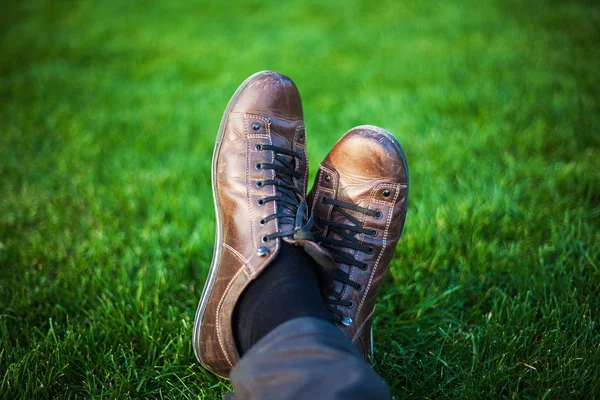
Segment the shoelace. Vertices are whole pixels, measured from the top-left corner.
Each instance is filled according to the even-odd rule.
[[[347,218],[352,224],[344,224],[332,221],[326,221],[319,217],[319,223],[324,223],[329,229],[329,231],[338,234],[342,239],[336,239],[329,237],[318,237],[322,246],[328,248],[331,252],[334,260],[338,263],[355,266],[363,271],[367,269],[368,265],[356,259],[351,255],[343,251],[343,249],[352,249],[363,252],[371,255],[375,251],[372,246],[360,244],[360,240],[355,235],[362,233],[375,237],[379,233],[375,229],[362,228],[360,220],[343,209],[355,211],[378,218],[382,217],[381,211],[377,210],[372,210],[337,200],[331,199],[324,196],[321,200],[324,204],[329,204],[333,205],[332,214],[337,211]],[[337,306],[352,308],[354,305],[352,300],[345,300],[341,299],[343,288],[339,293],[332,289],[326,297],[327,306],[334,320],[347,326],[351,324],[352,320],[345,316],[338,310]],[[361,284],[351,279],[347,273],[338,268],[333,279],[345,285],[349,285],[356,290],[361,290]]]
[[[277,202],[277,212],[262,218],[259,224],[263,225],[274,219],[279,219],[280,223],[284,221],[293,224],[293,229],[275,232],[264,236],[260,239],[264,242],[277,238],[290,237],[297,239],[312,239],[311,229],[313,221],[312,216],[305,224],[305,215],[307,208],[306,200],[303,195],[303,189],[294,184],[293,178],[299,179],[304,175],[295,169],[296,159],[303,160],[303,155],[295,151],[268,144],[256,144],[256,151],[273,151],[275,155],[273,163],[257,163],[254,168],[275,171],[275,178],[256,182],[257,187],[261,188],[268,185],[276,186],[276,195],[258,199],[258,204],[262,206],[273,201]]]

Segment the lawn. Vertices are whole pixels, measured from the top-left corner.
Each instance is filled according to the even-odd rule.
[[[594,1],[455,0],[246,2],[50,0],[7,1],[0,14],[0,399],[87,398],[218,398],[231,389],[228,382],[212,376],[196,363],[191,344],[192,323],[212,254],[215,227],[210,181],[210,158],[221,115],[234,89],[253,72],[269,68],[290,75],[303,95],[312,173],[339,136],[357,124],[376,124],[393,132],[406,150],[411,176],[410,202],[406,228],[380,295],[375,320],[376,368],[397,398],[474,398],[549,399],[600,398],[600,6]]]

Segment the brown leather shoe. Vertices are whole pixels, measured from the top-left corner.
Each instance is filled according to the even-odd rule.
[[[330,284],[324,287],[324,296],[329,309],[337,324],[351,340],[367,361],[372,361],[372,320],[378,291],[384,278],[397,243],[403,230],[407,208],[408,190],[408,175],[406,159],[399,143],[388,131],[372,126],[359,126],[348,131],[334,146],[321,164],[309,199],[315,220],[313,231],[316,241],[330,250],[338,267],[321,274],[329,277]]]
[[[232,331],[232,314],[241,293],[271,262],[278,253],[281,239],[298,244],[311,238],[310,225],[307,221],[308,209],[305,198],[308,169],[306,151],[306,140],[301,101],[297,88],[288,77],[271,71],[264,71],[250,76],[236,91],[225,110],[218,133],[213,156],[212,181],[217,223],[215,246],[211,268],[200,301],[194,325],[193,345],[197,358],[204,367],[221,377],[226,377],[239,358]]]

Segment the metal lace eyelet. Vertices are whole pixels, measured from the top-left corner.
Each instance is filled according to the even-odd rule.
[[[266,220],[265,219],[261,219],[259,222],[260,225],[263,226],[266,224]]]
[[[252,129],[255,130],[255,131],[260,129],[260,124],[258,122],[254,122],[252,125]]]
[[[346,316],[344,317],[343,317],[341,321],[340,321],[343,325],[348,327],[349,326],[353,323],[352,318]]]
[[[257,181],[256,184],[257,187],[260,188],[264,187],[264,182],[262,181]]]
[[[262,146],[261,144],[257,144],[256,143],[255,148],[257,151],[261,151],[262,150]]]
[[[262,242],[265,243],[269,241],[269,238],[267,236],[263,236],[261,239]]]
[[[367,254],[369,254],[369,255],[374,253],[374,249],[372,246],[367,249]]]
[[[261,170],[262,168],[262,164],[260,163],[256,163],[255,165],[255,169],[257,170]]]
[[[329,175],[325,175],[324,178],[325,182],[330,182],[331,180],[331,176]]]
[[[322,204],[325,204],[326,200],[326,196],[322,196],[321,201]]]
[[[382,194],[383,194],[384,197],[389,197],[391,195],[391,191],[389,189],[385,189]]]
[[[360,284],[358,284],[354,287],[355,291],[359,291],[362,290],[362,285]]]
[[[378,235],[378,231],[374,229],[372,231],[371,229],[370,235],[373,237],[377,237]]]
[[[348,309],[352,309],[354,307],[354,303],[351,299],[349,302],[350,303],[347,307]]]
[[[301,132],[300,132],[298,136],[300,140],[304,139],[304,135],[305,136],[303,131]]]
[[[257,250],[257,255],[261,257],[263,257],[269,254],[269,249],[266,247],[259,247]]]
[[[257,204],[260,206],[263,206],[264,204],[264,199],[261,198],[257,200]]]
[[[383,213],[379,210],[376,210],[375,214],[375,218],[377,219],[381,219],[383,217]]]

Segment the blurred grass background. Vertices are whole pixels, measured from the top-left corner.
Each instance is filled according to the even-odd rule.
[[[29,0],[3,3],[0,30],[0,398],[219,398],[231,388],[196,364],[190,344],[191,325],[212,254],[214,227],[210,182],[210,158],[221,115],[233,90],[251,73],[267,68],[286,73],[296,82],[303,96],[312,172],[339,136],[356,124],[377,124],[393,132],[406,149],[411,175],[411,199],[406,229],[380,296],[375,324],[376,368],[398,398],[594,398],[600,396],[600,152],[600,7],[596,1],[517,0],[232,2],[168,1]]]

